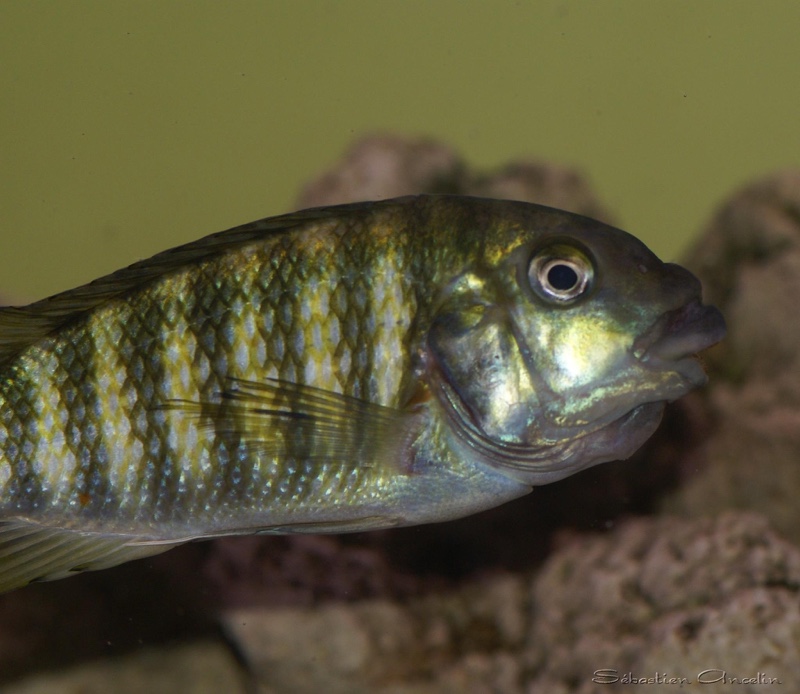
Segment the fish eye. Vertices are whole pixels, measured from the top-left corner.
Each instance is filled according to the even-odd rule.
[[[576,248],[558,245],[546,248],[535,255],[530,263],[528,274],[531,286],[538,295],[547,301],[560,303],[574,301],[588,290],[593,274],[593,266],[587,257]]]

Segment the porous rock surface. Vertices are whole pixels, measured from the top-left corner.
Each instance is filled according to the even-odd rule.
[[[728,678],[751,679],[759,673],[782,683],[800,682],[800,660],[796,657],[800,634],[800,550],[776,535],[760,515],[730,513],[711,520],[687,521],[672,517],[629,520],[611,533],[573,538],[534,575],[500,575],[476,581],[450,593],[423,597],[404,604],[373,600],[347,606],[337,603],[311,608],[231,611],[223,619],[234,641],[240,643],[246,661],[267,691],[309,693],[318,691],[393,694],[445,694],[449,692],[588,693],[602,691],[606,684],[598,680],[631,673],[638,681],[659,673],[697,685],[726,673]],[[645,684],[635,683],[629,691],[646,691]],[[737,691],[758,691],[745,683]]]
[[[180,647],[150,648],[113,660],[71,668],[57,675],[36,675],[2,689],[8,694],[57,691],[65,694],[108,691],[205,692],[224,683],[226,692],[246,691],[243,677],[260,692],[306,694],[323,691],[333,694],[434,694],[498,692],[512,694],[591,694],[607,691],[612,678],[627,685],[624,691],[649,692],[656,678],[711,692],[739,691],[748,693],[763,691],[765,680],[785,687],[800,681],[800,550],[773,531],[761,515],[733,511],[714,518],[687,520],[671,517],[630,519],[607,533],[564,537],[562,546],[538,572],[484,576],[450,591],[399,601],[376,599],[345,603],[339,601],[304,607],[242,608],[227,611],[220,617],[226,632],[241,654],[244,666],[239,668],[221,643],[200,642]]]
[[[733,195],[719,209],[687,257],[687,265],[702,279],[706,299],[723,310],[730,330],[726,340],[707,354],[711,379],[711,401],[719,427],[705,442],[700,471],[664,501],[665,511],[700,516],[732,508],[756,510],[767,516],[778,530],[800,544],[800,506],[797,502],[797,492],[800,488],[800,316],[797,309],[800,298],[800,170],[786,170],[752,183]]]

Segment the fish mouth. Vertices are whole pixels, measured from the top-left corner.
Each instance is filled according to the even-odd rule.
[[[721,312],[714,307],[701,304],[699,300],[694,300],[675,310],[665,313],[641,336],[633,344],[633,354],[641,363],[654,370],[667,370],[676,372],[685,379],[689,388],[700,387],[708,381],[705,370],[696,355],[722,340],[726,333],[726,324]]]

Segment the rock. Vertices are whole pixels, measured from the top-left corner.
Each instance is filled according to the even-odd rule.
[[[247,692],[246,677],[227,648],[219,643],[201,642],[157,650],[146,650],[124,657],[78,666],[58,673],[36,675],[3,688],[3,694],[107,694],[111,692],[115,694],[190,694],[243,694]]]
[[[592,190],[586,177],[575,169],[551,163],[532,161],[520,161],[508,164],[494,172],[474,174],[472,180],[468,182],[461,192],[465,194],[491,198],[529,201],[571,211],[611,223],[613,215],[601,204]]]
[[[373,602],[355,606],[332,604],[316,610],[288,608],[256,612],[245,610],[231,613],[224,619],[227,627],[259,681],[269,691],[307,693],[323,691],[343,694],[369,691],[369,679],[385,677],[395,663],[398,652],[412,652],[414,648],[410,618],[398,607],[386,602]]]
[[[424,192],[439,193],[454,193],[461,189],[466,172],[465,164],[454,150],[429,138],[411,138],[393,135],[372,135],[357,140],[331,169],[305,185],[297,200],[297,209],[365,200],[376,200]]]
[[[757,389],[766,380],[778,389],[766,395],[770,402],[800,405],[800,322],[796,318],[796,297],[800,295],[800,170],[788,170],[767,177],[743,188],[722,205],[704,232],[688,253],[684,263],[702,279],[705,297],[721,309],[729,321],[729,333],[721,349],[715,351],[711,363],[723,377],[738,385],[746,384]]]
[[[533,692],[569,691],[578,694],[602,691],[592,679],[595,670],[614,670],[621,678],[626,672],[643,679],[659,671],[696,682],[701,670],[722,668],[734,676],[747,677],[760,670],[787,683],[800,681],[800,629],[797,606],[782,612],[777,606],[797,604],[800,585],[800,550],[772,531],[764,518],[755,514],[729,512],[714,519],[681,520],[671,517],[632,520],[606,536],[582,537],[554,555],[534,583],[534,615],[526,657],[535,674],[530,684]],[[644,682],[630,691],[650,691]],[[745,687],[735,691],[762,691]]]
[[[268,691],[306,693],[322,691],[347,693],[378,692],[453,691],[457,681],[459,691],[475,691],[462,682],[464,667],[471,673],[469,680],[474,684],[479,669],[482,680],[507,679],[509,671],[517,672],[516,661],[506,654],[494,663],[494,656],[485,658],[484,650],[520,648],[526,632],[526,593],[519,577],[503,576],[467,587],[451,595],[434,595],[412,601],[407,606],[383,600],[370,600],[349,605],[334,603],[317,608],[242,609],[225,613],[223,622],[233,642],[237,644],[260,684]],[[466,651],[468,658],[463,667],[453,668],[451,661],[458,650]],[[439,684],[432,676],[440,665],[445,665]]]
[[[711,403],[718,426],[704,444],[703,454],[695,461],[700,470],[664,502],[665,511],[695,515],[713,514],[729,508],[752,509],[764,514],[788,537],[800,543],[800,509],[795,496],[800,484],[800,324],[795,303],[800,295],[800,169],[775,174],[744,188],[723,205],[687,257],[687,265],[701,277],[706,298],[720,307],[729,323],[729,335],[721,345],[708,353]]]
[[[761,675],[787,683],[800,681],[800,600],[800,550],[778,536],[758,514],[730,513],[715,519],[632,519],[605,535],[573,536],[547,562],[540,573],[527,576],[500,575],[477,580],[446,594],[435,594],[401,603],[373,600],[347,605],[335,603],[316,608],[245,609],[228,612],[222,620],[265,692],[374,692],[378,694],[435,694],[449,692],[527,692],[587,694],[603,690],[598,678],[627,675],[645,680],[657,673],[695,683],[721,676],[745,679]],[[736,691],[761,691],[760,685],[744,683]],[[631,692],[646,691],[647,683],[632,683]]]
[[[493,172],[471,170],[454,150],[432,139],[385,135],[372,135],[357,140],[333,167],[305,186],[297,201],[297,208],[311,207],[365,200],[374,200],[420,193],[446,193],[521,200],[557,207],[610,222],[610,214],[594,195],[585,176],[575,169],[544,162],[525,160],[510,163]]]
[[[193,544],[149,560],[133,562],[101,572],[89,572],[67,580],[34,584],[20,590],[0,595],[0,692],[10,680],[43,668],[54,669],[80,662],[117,657],[141,648],[143,644],[158,645],[186,638],[200,639],[213,636],[217,629],[210,616],[201,612],[197,606],[207,603],[209,597],[192,568],[198,565],[193,555],[203,555],[204,545]]]
[[[647,676],[667,670],[666,675],[672,678],[683,677],[711,692],[763,692],[767,685],[789,685],[800,681],[800,667],[797,656],[800,645],[800,610],[796,589],[786,590],[761,587],[741,591],[719,605],[684,609],[652,623],[648,631],[652,641],[647,651],[638,658],[630,671]],[[652,691],[652,685],[641,683],[630,691],[643,693]],[[754,647],[754,640],[761,642]]]
[[[227,608],[262,605],[310,605],[333,599],[344,600],[369,597],[396,597],[419,592],[424,587],[416,576],[393,569],[384,554],[362,547],[345,545],[335,536],[298,535],[291,537],[281,536],[269,538],[257,537],[228,538],[211,543],[202,567],[202,578],[215,597],[215,604]]]

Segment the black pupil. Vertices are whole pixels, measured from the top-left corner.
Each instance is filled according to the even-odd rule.
[[[565,291],[572,289],[577,285],[579,279],[578,275],[574,269],[568,265],[564,264],[555,264],[547,271],[547,279],[550,285],[556,290]]]

